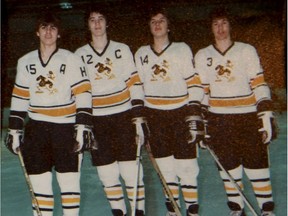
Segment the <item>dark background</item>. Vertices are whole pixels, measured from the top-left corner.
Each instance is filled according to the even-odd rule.
[[[229,8],[235,19],[233,27],[233,39],[249,43],[257,48],[265,72],[266,80],[271,88],[277,111],[286,109],[286,104],[287,79],[286,75],[287,21],[287,5],[286,0],[182,0],[175,1],[167,0],[156,1],[148,0],[87,0],[83,1],[69,0],[2,0],[1,5],[1,109],[10,106],[11,94],[15,78],[17,61],[23,55],[38,48],[38,40],[35,33],[34,23],[38,15],[46,10],[53,10],[61,17],[63,31],[60,42],[60,47],[74,51],[79,47],[87,43],[87,28],[84,19],[84,12],[89,4],[94,3],[110,8],[108,35],[113,40],[125,43],[130,46],[133,53],[142,45],[150,43],[150,35],[147,20],[145,16],[147,12],[155,3],[165,6],[172,16],[171,35],[174,41],[183,41],[190,45],[194,54],[200,49],[211,44],[212,39],[207,19],[209,13],[212,8],[219,5],[224,5]],[[73,8],[60,8],[63,3],[70,3]]]

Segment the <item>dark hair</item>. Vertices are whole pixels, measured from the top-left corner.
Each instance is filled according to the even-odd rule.
[[[215,8],[210,12],[209,17],[210,23],[214,21],[213,20],[217,19],[224,18],[228,19],[229,22],[232,22],[233,20],[231,15],[227,8],[223,7],[219,7]]]
[[[42,14],[38,17],[35,28],[36,30],[37,31],[38,31],[40,26],[54,25],[56,27],[57,27],[59,33],[61,29],[61,21],[59,17],[53,13],[48,12],[43,14]]]
[[[168,22],[168,25],[170,25],[170,17],[168,11],[167,12],[166,8],[160,6],[157,6],[150,8],[148,15],[148,22],[150,22],[151,18],[157,15],[158,14],[163,14],[166,18]]]
[[[93,13],[98,13],[104,16],[104,17],[106,21],[107,24],[108,22],[109,13],[106,7],[102,5],[101,7],[101,5],[97,5],[91,4],[93,5],[89,5],[88,9],[87,9],[84,17],[85,21],[86,22],[87,22],[92,12]]]

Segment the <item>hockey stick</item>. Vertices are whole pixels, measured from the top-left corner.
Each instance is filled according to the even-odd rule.
[[[137,192],[138,187],[139,173],[141,157],[141,145],[139,136],[137,134],[136,139],[137,148],[136,157],[136,171],[135,176],[136,176],[134,184],[133,194],[132,211],[132,216],[135,216],[136,214],[136,210]]]
[[[156,161],[152,153],[151,148],[149,142],[147,142],[146,147],[147,152],[150,160],[159,178],[164,190],[170,201],[175,212],[177,216],[181,216],[181,213],[179,207],[177,203],[174,199],[173,195],[168,186],[165,179],[164,178]]]
[[[19,147],[18,152],[18,157],[20,161],[21,166],[25,177],[26,182],[28,186],[31,197],[38,216],[42,216],[42,214],[40,210],[38,202],[35,196],[31,181],[30,180],[29,176],[26,169],[23,158],[22,153]]]
[[[228,171],[226,171],[220,162],[217,156],[213,150],[207,145],[206,144],[206,149],[209,151],[213,158],[220,168],[227,176],[229,180],[233,185],[243,200],[247,205],[250,210],[255,216],[259,216],[260,215],[256,213],[256,211],[251,204],[243,192],[239,185],[235,182],[234,178],[230,175]]]

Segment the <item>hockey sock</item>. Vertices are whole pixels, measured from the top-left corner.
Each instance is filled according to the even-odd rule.
[[[231,202],[236,203],[242,208],[244,208],[244,202],[241,197],[237,190],[234,186],[233,183],[231,183],[227,175],[222,171],[220,171],[220,175],[224,183],[224,185],[228,199]],[[232,177],[233,177],[234,181],[238,184],[241,189],[243,189],[242,179],[243,171],[242,165],[241,165],[236,168],[232,170],[227,170]]]
[[[132,204],[134,196],[133,191],[134,191],[135,177],[136,179],[135,173],[138,168],[136,165],[136,161],[121,161],[123,162],[119,162],[120,172],[121,175],[125,182],[126,188],[127,193],[130,204]],[[142,164],[140,164],[139,171],[139,176],[138,183],[137,192],[136,209],[141,210],[142,210],[144,214],[145,210],[145,195],[143,177],[143,169]]]
[[[164,178],[172,194],[174,199],[178,204],[180,207],[179,198],[179,185],[176,173],[174,167],[174,162],[175,160],[173,156],[169,156],[167,157],[159,158],[155,158],[155,159]],[[166,198],[166,202],[170,203],[168,195],[166,194],[165,194]]]
[[[79,215],[80,201],[80,172],[76,172],[62,173],[56,172],[56,175],[61,192],[61,196],[63,212],[63,216],[77,216]]]
[[[261,209],[263,209],[263,204],[266,203],[273,203],[272,190],[272,188],[270,178],[270,173],[268,168],[260,169],[248,169],[246,168],[244,169],[246,174],[250,180],[252,184],[253,188],[258,204]]]
[[[50,172],[45,172],[45,173],[37,175],[29,175],[30,179],[34,192],[36,198],[41,212],[42,216],[53,216],[54,201],[52,185],[52,173]],[[36,211],[33,203],[32,202],[33,210],[33,215],[36,216],[38,215]]]
[[[104,188],[104,190],[106,194],[107,200],[108,200],[113,212],[113,210],[122,211],[123,215],[127,213],[122,186],[119,178],[120,176],[119,167],[117,162],[114,162],[114,163],[106,165],[101,166],[97,166],[97,168],[98,174]]]
[[[199,172],[199,168],[198,164],[197,159],[176,159],[176,171],[178,176],[180,180],[183,197],[185,202],[186,207],[187,211],[191,205],[196,205],[198,204],[197,179]]]

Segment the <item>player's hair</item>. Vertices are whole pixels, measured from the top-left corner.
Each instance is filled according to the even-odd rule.
[[[92,12],[93,13],[98,13],[104,16],[105,20],[106,20],[106,24],[108,24],[109,11],[108,11],[107,7],[106,7],[102,5],[97,5],[91,4],[93,5],[89,5],[88,9],[87,9],[84,17],[85,21],[86,22],[87,22]]]
[[[225,18],[230,22],[234,21],[233,20],[231,14],[227,8],[222,6],[220,7],[215,8],[210,12],[209,16],[209,20],[211,24],[214,20],[218,19]]]
[[[35,27],[36,31],[38,31],[41,25],[42,26],[54,25],[58,30],[59,33],[61,29],[61,21],[59,17],[56,14],[49,12],[43,14],[42,15],[41,13],[37,19],[36,25]]]
[[[168,24],[169,27],[170,23],[170,17],[168,11],[167,12],[166,8],[160,6],[156,6],[151,8],[150,9],[148,15],[148,23],[150,22],[151,18],[157,15],[157,14],[161,14],[165,16],[167,20]]]

